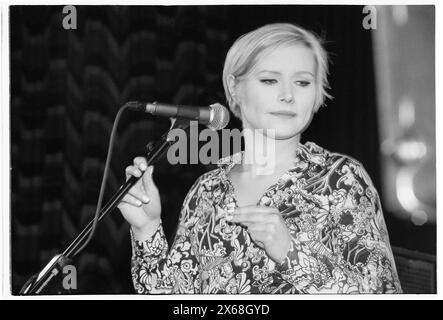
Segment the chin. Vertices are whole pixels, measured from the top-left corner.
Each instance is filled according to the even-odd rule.
[[[299,122],[300,121],[286,122],[288,121],[283,122],[280,121],[276,122],[269,123],[267,127],[270,129],[274,129],[275,131],[275,139],[279,140],[288,139],[292,138],[300,133],[305,126],[301,126]]]
[[[267,136],[274,139],[279,140],[285,140],[293,138],[301,133],[307,128],[311,121],[301,123],[300,118],[295,121],[290,121],[284,120],[284,121],[272,119],[261,119],[261,121],[257,121],[257,125],[251,127],[255,129],[263,130],[262,133]],[[275,130],[275,136],[271,136],[271,133],[267,134],[266,130]]]
[[[309,126],[313,118],[311,113],[311,117],[304,119],[298,119],[295,121],[290,122],[286,121],[282,121],[274,122],[268,124],[268,128],[275,129],[275,140],[285,140],[290,139],[304,132]]]
[[[277,129],[274,139],[277,140],[286,140],[291,139],[301,133],[299,132],[279,132]]]
[[[293,127],[289,128],[267,128],[271,130],[274,129],[275,131],[275,136],[271,137],[274,138],[276,140],[285,140],[293,138],[301,133],[301,131],[299,130],[293,130],[296,128]],[[266,130],[264,130],[265,135],[266,134]]]

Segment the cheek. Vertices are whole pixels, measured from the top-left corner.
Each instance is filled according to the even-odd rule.
[[[239,94],[241,109],[246,113],[255,113],[263,108],[269,98],[269,94],[263,94],[263,91],[258,89],[258,88],[251,85],[243,87],[243,90]]]
[[[302,115],[300,119],[301,119],[303,124],[309,123],[314,113],[315,94],[313,95],[308,97],[301,103],[302,107],[300,111],[300,112]]]
[[[307,110],[304,116],[304,120],[303,121],[304,125],[308,124],[312,120],[313,114],[314,116],[313,108],[309,108],[311,109]]]
[[[312,110],[314,106],[316,99],[316,90],[314,89],[312,90],[307,90],[300,95],[299,100],[301,102],[300,105],[303,110],[304,111],[310,113]]]
[[[311,86],[311,87],[305,89],[302,93],[303,96],[305,100],[315,100],[316,95],[317,91],[316,87],[315,86]]]

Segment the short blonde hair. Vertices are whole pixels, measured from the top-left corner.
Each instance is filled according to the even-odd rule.
[[[243,35],[236,40],[228,52],[226,58],[223,71],[223,84],[226,98],[231,110],[236,117],[240,118],[240,111],[239,107],[236,103],[228,84],[228,78],[231,74],[236,81],[248,75],[257,63],[260,58],[277,47],[284,45],[303,45],[311,49],[313,52],[316,64],[316,72],[315,76],[316,90],[316,97],[314,107],[314,113],[325,103],[326,98],[333,98],[326,90],[330,88],[327,77],[328,73],[328,55],[322,44],[323,41],[312,32],[306,30],[296,25],[287,23],[275,23],[266,25]]]

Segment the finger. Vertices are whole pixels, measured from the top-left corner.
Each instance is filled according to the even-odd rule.
[[[265,249],[265,244],[262,242],[258,240],[252,239],[253,242],[260,248]]]
[[[250,226],[248,226],[248,232],[252,233],[265,232],[263,233],[267,232],[267,229],[265,224],[250,224]]]
[[[248,226],[254,224],[261,224],[272,223],[273,221],[273,217],[275,214],[267,212],[266,213],[260,212],[258,213],[250,214],[248,213],[238,214],[233,214],[231,222],[238,223],[240,223]]]
[[[143,204],[142,203],[140,200],[129,194],[126,194],[122,199],[120,203],[119,202],[119,207],[122,204],[128,204],[134,206],[139,207]]]
[[[126,175],[126,179],[128,179],[132,176],[139,177],[141,177],[142,173],[139,169],[134,166],[127,166],[125,170]]]
[[[248,232],[253,240],[256,241],[258,241],[264,244],[269,243],[272,241],[272,236],[266,231],[262,231],[256,230],[258,231],[252,231],[248,229]]]
[[[277,223],[280,217],[279,209],[273,207],[261,206],[257,206],[251,205],[253,206],[247,206],[235,209],[232,220],[234,222],[249,224],[252,223]]]
[[[235,209],[234,214],[238,213],[239,214],[244,214],[263,213],[279,213],[279,211],[278,209],[273,207],[261,206],[250,205],[248,206],[240,207]]]
[[[150,200],[148,196],[137,188],[134,187],[130,189],[128,193],[129,194],[138,200],[139,200],[146,204],[150,202]]]
[[[142,179],[143,181],[143,185],[145,189],[145,190],[149,190],[155,188],[155,184],[153,180],[152,173],[153,175],[154,166],[149,166],[147,170],[144,174]]]
[[[266,241],[268,238],[268,234],[264,231],[252,231],[248,229],[249,234],[250,234],[253,239],[262,242],[266,242]]]
[[[145,158],[143,157],[135,157],[133,161],[135,166],[142,171],[146,171],[147,169],[147,162]]]
[[[249,229],[248,232],[251,238],[259,247],[264,248],[267,239],[267,235],[266,232],[260,231],[252,232],[251,233]]]

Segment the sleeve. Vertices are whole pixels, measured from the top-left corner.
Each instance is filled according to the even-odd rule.
[[[191,244],[190,236],[192,232],[192,228],[196,221],[195,209],[199,193],[198,191],[202,178],[201,176],[191,188],[185,199],[181,210],[178,229],[170,250],[168,250],[168,245],[161,222],[156,231],[151,238],[143,242],[135,240],[131,230],[132,253],[131,266],[131,271],[134,288],[137,293],[149,294],[194,293],[196,287],[199,287],[197,274],[199,269],[199,263]]]
[[[290,228],[292,238],[289,252],[284,260],[278,267],[279,271],[286,275],[289,281],[297,279],[291,283],[301,292],[320,293],[401,293],[402,291],[398,277],[379,197],[367,173],[359,162],[346,158],[326,176],[327,180],[324,196],[327,196],[327,211],[322,228],[311,228],[311,232],[304,233]]]

